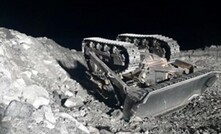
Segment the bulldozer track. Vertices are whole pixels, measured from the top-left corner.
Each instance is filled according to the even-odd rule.
[[[137,47],[133,44],[128,42],[124,42],[120,41],[110,40],[98,37],[93,37],[89,38],[85,38],[83,42],[84,46],[83,44],[82,50],[84,51],[84,47],[88,47],[97,51],[96,49],[97,49],[98,44],[100,45],[100,49],[98,51],[107,55],[110,55],[114,53],[112,52],[114,48],[115,47],[122,52],[120,52],[125,58],[125,65],[126,69],[121,71],[120,73],[126,73],[133,69],[138,67],[140,62],[140,52],[139,52]],[[105,51],[104,49],[106,45],[107,46],[109,47],[109,51]],[[94,45],[95,46],[90,45],[92,42]],[[96,53],[97,55],[99,54],[97,53]]]
[[[119,34],[117,38],[117,40],[122,41],[127,41],[132,43],[136,43],[137,40],[139,42],[138,45],[139,46],[143,45],[144,47],[143,41],[146,40],[149,42],[154,42],[152,41],[156,40],[161,43],[161,47],[165,47],[164,45],[166,44],[166,48],[167,46],[168,48],[166,51],[167,55],[164,56],[168,59],[168,60],[173,59],[177,57],[177,54],[181,53],[180,52],[180,47],[177,42],[177,41],[171,38],[161,35],[155,34],[150,35],[140,34],[127,33],[123,34]]]

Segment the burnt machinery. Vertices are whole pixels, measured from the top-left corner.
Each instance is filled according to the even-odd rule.
[[[156,34],[150,35],[134,34],[127,33],[123,34],[119,34],[117,38],[117,40],[122,41],[124,41],[132,43],[136,45],[139,49],[140,50],[147,50],[151,53],[153,53],[161,57],[165,57],[168,61],[169,60],[172,58],[176,58],[176,56],[180,51],[180,47],[177,42],[177,41],[165,36]]]
[[[97,37],[85,38],[82,43],[82,48],[88,67],[87,73],[90,77],[90,80],[95,83],[98,87],[96,90],[103,98],[112,102],[117,106],[123,106],[124,119],[129,120],[133,114],[141,117],[152,116],[157,116],[174,110],[186,104],[194,97],[199,95],[207,88],[213,85],[213,84],[218,78],[217,71],[203,70],[195,71],[193,65],[175,58],[180,51],[177,42],[170,38],[160,35],[121,34],[120,34],[119,34],[116,41]]]

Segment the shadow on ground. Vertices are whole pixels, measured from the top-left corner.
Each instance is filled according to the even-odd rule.
[[[115,108],[116,107],[114,103],[109,100],[107,100],[103,99],[101,95],[100,94],[96,92],[96,88],[98,88],[96,84],[91,81],[86,73],[87,69],[83,64],[78,61],[76,61],[76,67],[74,68],[68,68],[64,65],[63,65],[61,61],[57,61],[60,66],[70,75],[71,79],[77,80],[76,81],[80,84],[81,84],[84,89],[87,89],[88,93],[92,95],[98,100],[105,103],[108,106],[112,108]]]

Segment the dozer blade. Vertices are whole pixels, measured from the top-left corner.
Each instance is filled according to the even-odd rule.
[[[220,73],[215,71],[202,70],[202,71],[197,72],[187,75],[181,77],[173,80],[164,82],[144,89],[140,89],[127,94],[127,96],[124,105],[124,118],[127,120],[134,114],[140,117],[157,116],[173,111],[183,106],[189,102],[193,98],[202,94],[202,93],[207,87],[211,87],[217,79],[218,77],[217,73]]]

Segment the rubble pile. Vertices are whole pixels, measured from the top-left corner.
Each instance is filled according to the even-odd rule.
[[[143,133],[218,133],[221,129],[221,125],[219,121],[221,118],[221,95],[220,88],[221,79],[219,78],[218,82],[202,96],[177,112],[173,113],[157,118],[147,118],[143,119],[136,117],[127,122],[122,119],[122,110],[109,107],[93,95],[93,86],[88,83],[84,80],[86,67],[83,54],[79,52],[62,47],[52,40],[45,37],[41,38],[36,38],[11,30],[4,28],[0,28],[0,134],[41,134],[45,133],[62,134],[70,134],[74,133],[78,134],[104,134],[115,133],[120,134]],[[220,47],[214,46],[204,50],[188,51],[180,53],[181,58],[193,63],[198,66],[221,70],[220,63]]]
[[[84,126],[81,122],[79,122],[73,117],[61,110],[64,108],[62,101],[66,100],[65,105],[69,105],[69,107],[81,107],[89,96],[86,90],[83,89],[81,85],[74,80],[70,78],[69,74],[60,66],[57,60],[52,55],[53,51],[49,50],[40,40],[12,30],[1,28],[0,31],[0,104],[1,118],[0,133],[14,133],[18,134],[31,133],[40,133],[53,132],[62,133],[66,132],[85,133],[89,133],[88,128]],[[68,119],[65,123],[69,122],[69,126],[64,124],[64,120]],[[61,52],[56,53],[54,54],[62,56]]]

